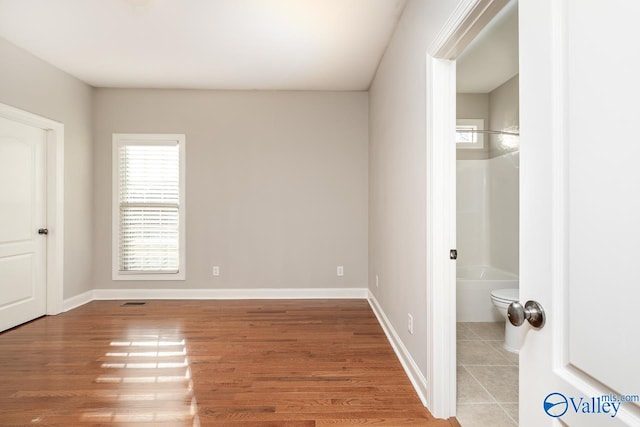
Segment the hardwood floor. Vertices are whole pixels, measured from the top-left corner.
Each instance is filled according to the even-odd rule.
[[[457,425],[454,420],[435,420],[420,402],[367,302],[362,300],[171,301],[154,300],[140,306],[122,306],[122,301],[96,301],[61,315],[39,319],[0,335],[0,425],[53,425],[254,426],[315,426],[366,425],[450,427]]]

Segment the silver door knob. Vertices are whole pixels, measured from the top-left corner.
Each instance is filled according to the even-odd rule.
[[[527,301],[524,307],[518,302],[512,302],[509,306],[507,312],[508,318],[511,324],[515,326],[521,326],[527,319],[531,325],[536,328],[542,328],[545,323],[545,314],[541,305],[535,301]]]

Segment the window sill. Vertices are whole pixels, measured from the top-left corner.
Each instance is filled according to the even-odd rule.
[[[186,276],[184,272],[172,273],[128,273],[112,272],[112,280],[117,281],[182,281],[186,280]]]

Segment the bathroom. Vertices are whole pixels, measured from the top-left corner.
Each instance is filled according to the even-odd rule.
[[[506,308],[510,302],[518,300],[519,248],[519,100],[517,1],[511,1],[473,41],[457,59],[456,132],[457,228],[457,340],[458,418],[464,427],[515,426],[518,422],[518,351],[522,330],[505,324]]]
[[[479,130],[488,130],[505,133],[475,134],[479,147],[468,148],[466,143],[458,143],[457,156],[457,245],[459,253],[457,264],[458,277],[457,298],[458,322],[487,322],[503,320],[494,308],[489,297],[491,291],[497,288],[518,288],[519,243],[518,239],[519,231],[519,162],[518,119],[518,74],[488,93],[457,93],[457,107],[458,123],[468,123],[471,116],[478,121]],[[486,300],[484,304],[479,303],[482,299]]]

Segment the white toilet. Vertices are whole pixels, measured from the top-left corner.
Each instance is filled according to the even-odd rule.
[[[513,326],[509,321],[507,317],[507,309],[511,303],[519,301],[519,290],[511,288],[512,289],[497,289],[491,291],[491,299],[493,304],[498,310],[505,320],[505,337],[504,348],[509,351],[515,353],[519,352],[521,342],[526,331],[526,328]]]

